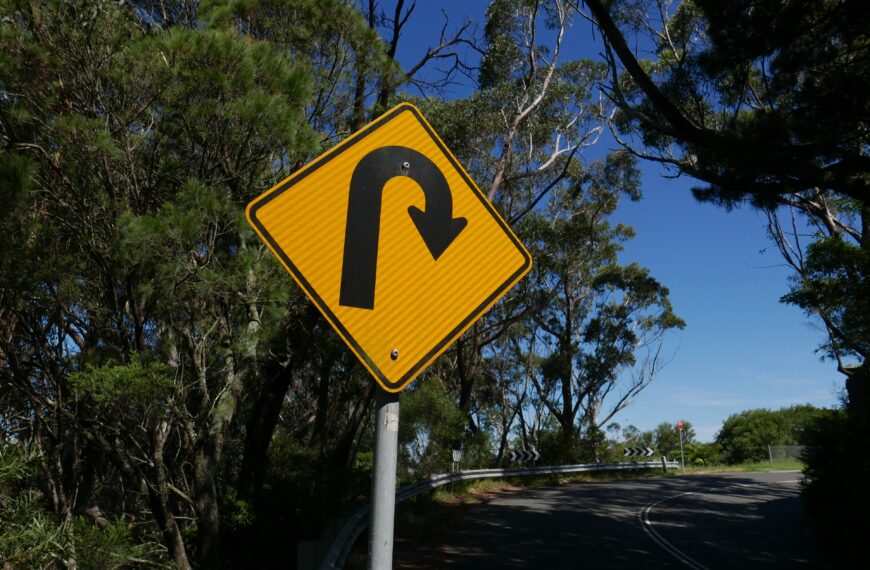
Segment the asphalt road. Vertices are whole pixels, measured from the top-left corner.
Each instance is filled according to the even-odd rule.
[[[573,484],[503,493],[485,503],[464,506],[460,516],[425,517],[419,524],[428,524],[430,528],[396,528],[395,568],[466,568],[477,570],[488,568],[694,568],[698,569],[797,568],[830,568],[859,567],[858,563],[832,559],[816,550],[810,526],[801,509],[798,495],[800,472],[771,472],[682,476],[602,483]]]

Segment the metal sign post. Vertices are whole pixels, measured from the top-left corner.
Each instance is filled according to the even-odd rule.
[[[685,469],[685,463],[683,445],[683,424],[681,420],[678,424],[678,428],[680,439],[681,461],[681,467],[684,472]]]
[[[394,520],[399,416],[399,394],[388,392],[379,388],[376,391],[376,415],[370,523],[369,558],[369,570],[390,570],[392,566]]]

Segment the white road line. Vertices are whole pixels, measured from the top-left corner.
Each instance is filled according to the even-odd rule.
[[[637,513],[641,527],[653,541],[678,560],[694,570],[708,570],[707,568],[690,557],[678,549],[662,537],[653,527],[649,519],[649,514],[654,507],[664,502],[681,497],[695,494],[692,492],[686,492],[659,501],[649,505]]]
[[[681,497],[696,494],[693,492],[685,492],[658,501],[649,505],[638,512],[638,517],[641,528],[646,532],[648,536],[668,553],[687,566],[695,570],[708,570],[707,568],[693,559],[670,543],[655,530],[649,518],[650,513],[654,507],[667,501]],[[707,493],[727,493],[729,488],[762,487],[768,487],[772,484],[780,484],[799,483],[801,480],[782,480],[784,481],[764,482],[749,484],[736,483],[720,489],[712,489],[705,492]],[[800,471],[780,471],[777,473],[800,473]]]

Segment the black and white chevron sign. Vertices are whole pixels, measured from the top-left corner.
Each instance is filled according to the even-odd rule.
[[[530,450],[523,449],[518,451],[510,451],[510,462],[525,461],[537,461],[540,457],[540,453],[535,449],[533,448]]]
[[[644,456],[649,457],[654,454],[654,450],[648,447],[646,448],[624,448],[624,457],[637,456]]]

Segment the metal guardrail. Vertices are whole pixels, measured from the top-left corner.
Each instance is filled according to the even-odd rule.
[[[402,486],[396,493],[396,504],[453,482],[490,478],[502,478],[556,474],[563,474],[583,472],[664,469],[679,469],[679,461],[663,461],[571,465],[522,468],[469,470],[435,475],[415,483]],[[343,567],[352,548],[358,537],[368,525],[369,506],[366,505],[357,510],[347,521],[338,534],[321,565],[321,570],[335,570]]]

